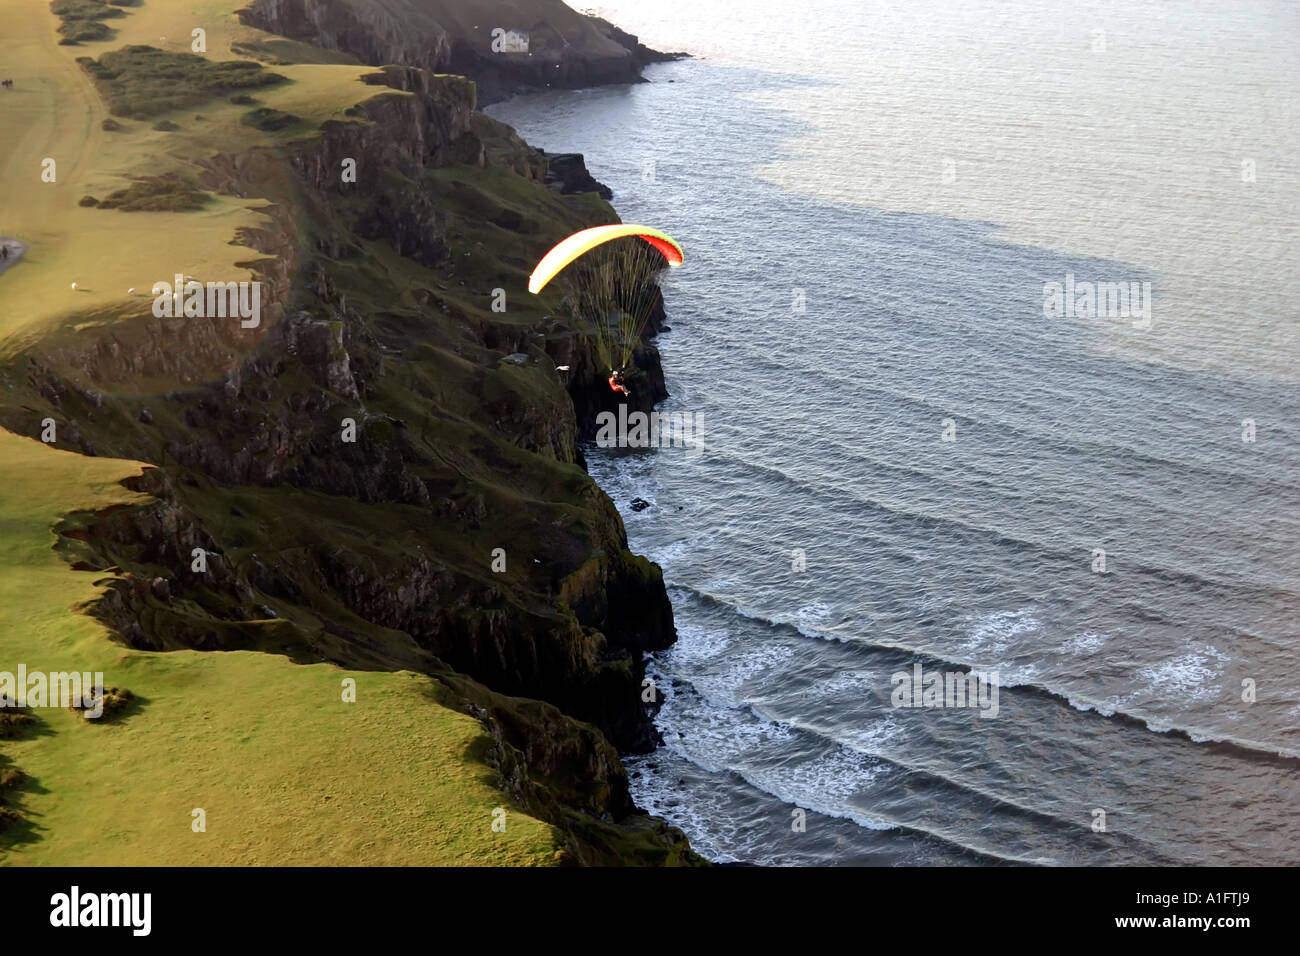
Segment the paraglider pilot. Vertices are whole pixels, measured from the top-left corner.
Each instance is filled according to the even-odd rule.
[[[622,370],[617,370],[612,372],[608,380],[611,390],[622,393],[625,395],[630,395],[630,391],[626,386]]]

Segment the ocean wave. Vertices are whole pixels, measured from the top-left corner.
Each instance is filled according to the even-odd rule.
[[[963,518],[907,506],[900,500],[892,501],[855,492],[848,485],[824,479],[800,478],[773,464],[755,461],[735,449],[720,448],[714,445],[710,453],[727,459],[753,473],[766,475],[792,490],[830,499],[829,514],[842,510],[846,500],[870,511],[906,521],[928,532],[940,527],[951,528],[983,539],[993,546],[1053,559],[1063,567],[1082,567],[1086,572],[1087,562],[1080,564],[1080,554],[1088,555],[1086,548],[1067,549],[1045,539],[1037,539],[1000,527],[979,524]],[[1125,573],[1147,575],[1162,583],[1186,585],[1199,591],[1210,590],[1235,597],[1281,598],[1291,604],[1300,604],[1300,593],[1277,583],[1246,578],[1240,575],[1213,574],[1207,571],[1146,562],[1135,562]],[[883,543],[884,539],[877,536],[876,541]]]
[[[806,628],[795,620],[779,620],[698,589],[675,583],[673,591],[770,628],[809,639],[830,641],[864,650],[898,652],[922,660],[926,667],[997,670],[1001,688],[1045,695],[1081,712],[1091,711],[1104,719],[1130,719],[1154,733],[1176,733],[1195,743],[1213,743],[1235,748],[1244,755],[1300,759],[1300,751],[1275,742],[1253,740],[1223,731],[1178,722],[1177,717],[1150,713],[1134,703],[1138,693],[1125,698],[1100,700],[1042,677],[1040,662],[1030,662],[1022,665],[961,655],[940,656],[928,648],[867,641],[821,629]],[[1210,690],[1196,691],[1205,681],[1199,679],[1213,673],[1197,661],[1226,658],[1221,651],[1205,645],[1173,658],[1141,668],[1139,672],[1149,678],[1147,693],[1175,693],[1181,687],[1200,694],[1199,700],[1210,699]],[[975,638],[966,646],[969,650],[994,648],[1006,653],[1011,635],[1036,633],[1042,624],[1027,607],[994,613],[975,626]],[[797,657],[793,650],[776,653],[768,650],[763,658],[739,666],[734,675],[711,678],[710,688],[722,699],[735,701],[735,691],[742,683]]]

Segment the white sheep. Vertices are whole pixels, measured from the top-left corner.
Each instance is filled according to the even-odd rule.
[[[71,288],[74,292],[77,288],[77,284],[78,283],[75,282],[71,283]]]

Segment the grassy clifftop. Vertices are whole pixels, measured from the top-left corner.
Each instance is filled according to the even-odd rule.
[[[300,666],[267,654],[143,653],[115,645],[98,621],[68,608],[95,602],[103,592],[102,574],[71,570],[55,551],[53,527],[70,507],[88,512],[138,506],[141,498],[119,482],[140,472],[139,463],[62,452],[8,433],[0,433],[0,509],[7,530],[0,544],[0,617],[4,670],[103,671],[107,680],[131,690],[137,701],[131,710],[99,725],[65,709],[32,709],[36,719],[21,739],[3,742],[4,763],[21,771],[27,781],[7,802],[24,818],[0,835],[5,863],[50,865],[465,864],[533,865],[554,863],[557,841],[549,825],[510,808],[504,832],[492,831],[492,812],[506,803],[479,756],[491,744],[480,723],[435,702],[435,682],[417,673],[358,673],[323,664]],[[357,704],[343,702],[344,678],[357,680]],[[196,808],[205,812],[203,833],[194,830]]]
[[[337,51],[271,36],[241,22],[234,0],[123,6],[106,39],[75,42],[46,2],[22,2],[12,20],[16,108],[0,115],[9,181],[30,181],[0,229],[31,247],[0,279],[0,518],[20,523],[3,577],[17,595],[0,630],[0,669],[91,669],[135,695],[125,714],[99,727],[63,710],[35,710],[25,738],[0,744],[27,783],[4,791],[14,814],[0,844],[10,862],[235,862],[356,863],[693,862],[682,835],[634,811],[614,746],[647,747],[652,733],[641,697],[641,653],[674,639],[659,569],[629,553],[619,515],[581,468],[573,401],[553,366],[573,363],[578,382],[592,376],[590,342],[559,312],[561,289],[539,301],[525,293],[527,266],[563,233],[615,215],[595,194],[564,196],[545,186],[546,161],[505,127],[476,112],[473,83],[410,66],[372,69]],[[179,274],[217,282],[260,281],[263,298],[259,324],[212,316],[155,317],[150,287]],[[190,831],[193,808],[212,820],[205,835]],[[344,678],[356,680],[356,704],[342,700]],[[495,808],[508,809],[505,833],[492,829]],[[192,30],[203,28],[207,49],[192,53]]]

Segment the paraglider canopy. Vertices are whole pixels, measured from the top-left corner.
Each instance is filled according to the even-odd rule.
[[[596,247],[620,238],[634,236],[647,242],[663,255],[669,265],[674,267],[682,264],[684,256],[681,248],[676,241],[664,233],[646,226],[630,224],[614,224],[585,229],[571,235],[554,246],[539,262],[529,278],[528,289],[530,293],[537,294],[560,272],[573,261]]]
[[[534,294],[540,293],[555,276],[568,268],[575,294],[571,304],[575,315],[587,325],[596,355],[612,372],[627,367],[653,314],[663,306],[657,276],[665,264],[678,267],[684,259],[679,243],[659,230],[635,224],[613,224],[584,229],[560,241],[540,260],[529,279],[528,290]],[[616,386],[616,379],[611,378],[611,388],[624,391]]]

